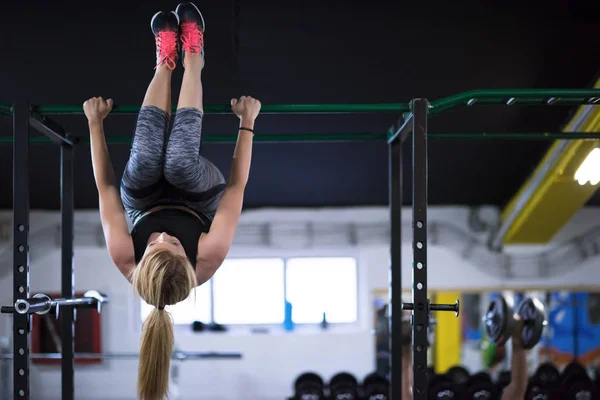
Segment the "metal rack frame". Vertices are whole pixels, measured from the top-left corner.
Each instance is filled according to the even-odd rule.
[[[378,104],[334,104],[266,105],[262,108],[263,113],[281,114],[316,113],[339,114],[385,112],[404,113],[398,125],[391,128],[387,136],[389,147],[389,181],[391,232],[391,253],[389,303],[390,347],[390,399],[400,399],[402,391],[402,314],[401,310],[411,310],[413,363],[413,395],[415,400],[427,398],[427,331],[431,311],[454,311],[458,316],[459,304],[430,304],[427,294],[427,236],[428,134],[427,123],[429,118],[460,107],[478,105],[536,105],[543,106],[566,105],[600,105],[600,89],[498,89],[469,91],[430,102],[425,99],[415,99],[408,103]],[[62,114],[82,114],[81,106],[32,106],[25,102],[12,105],[0,104],[0,114],[13,115],[13,169],[14,239],[14,303],[29,299],[29,145],[38,138],[30,138],[30,128],[34,128],[50,141],[61,146],[62,295],[66,300],[74,296],[73,246],[73,151],[77,138],[66,134],[60,125],[51,120],[47,115]],[[401,257],[402,253],[401,229],[403,144],[412,132],[413,158],[412,172],[413,246],[413,286],[411,303],[402,303]],[[14,396],[19,399],[29,399],[29,346],[30,314],[13,313],[14,329]],[[74,307],[66,307],[62,322],[62,399],[69,400],[74,398]],[[600,139],[600,133],[580,132],[568,133],[557,132],[553,133],[436,133],[435,138],[462,139],[476,138],[483,139]],[[378,134],[322,134],[265,136],[264,141],[286,142],[309,141],[351,141],[382,140],[386,135]],[[113,107],[113,114],[136,114],[140,106],[117,106]],[[205,106],[205,113],[229,113],[229,105]],[[216,135],[211,142],[230,142],[235,138]],[[121,137],[119,143],[128,142]]]

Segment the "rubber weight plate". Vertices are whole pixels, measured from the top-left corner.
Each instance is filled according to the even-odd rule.
[[[385,377],[377,373],[373,373],[368,375],[364,378],[363,383],[364,400],[389,400],[389,381]]]
[[[531,381],[528,387],[525,398],[527,400],[551,400],[553,397],[551,393],[556,392],[546,387],[539,382]]]
[[[483,319],[486,333],[492,342],[498,345],[504,345],[511,335],[514,325],[514,301],[511,297],[507,299],[502,296],[498,296],[491,302]]]
[[[558,383],[560,375],[558,368],[551,363],[547,362],[539,365],[534,374],[532,378],[543,385],[548,385],[552,386]]]
[[[324,381],[317,373],[307,372],[302,374],[296,379],[294,385],[295,393],[294,400],[325,400],[324,389]]]
[[[428,388],[428,400],[453,400],[457,399],[458,393],[455,383],[452,380],[447,374],[442,375],[437,375],[431,379]]]
[[[346,372],[342,372],[337,374],[332,377],[329,383],[330,394],[329,399],[332,400],[359,400],[358,391],[358,382],[356,378],[351,374]]]
[[[465,367],[461,366],[454,366],[449,368],[445,375],[455,384],[459,386],[465,384],[468,380],[470,376],[469,371]]]
[[[479,372],[479,373],[472,375],[468,380],[466,384],[466,388],[464,392],[464,399],[467,400],[475,399],[482,400],[492,400],[496,398],[496,393],[495,388],[490,375],[484,372]]]
[[[542,335],[543,329],[546,323],[545,318],[545,309],[542,303],[536,298],[527,298],[522,301],[517,310],[517,313],[524,322],[523,330],[521,335],[523,343],[525,349],[532,349],[539,341]]]
[[[568,400],[597,400],[600,395],[598,388],[591,380],[585,381],[581,380],[573,383],[567,388],[563,392],[563,399]]]

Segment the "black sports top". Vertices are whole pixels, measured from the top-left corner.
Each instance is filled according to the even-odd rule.
[[[162,209],[143,216],[136,223],[131,232],[135,253],[135,260],[137,264],[140,261],[147,247],[148,239],[152,233],[156,232],[160,233],[164,232],[179,239],[189,260],[195,268],[197,255],[198,243],[201,234],[208,232],[212,221],[205,216],[199,217],[186,211],[179,209]]]

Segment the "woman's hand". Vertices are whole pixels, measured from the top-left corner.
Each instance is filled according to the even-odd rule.
[[[232,111],[242,120],[247,120],[254,121],[257,117],[260,111],[261,107],[260,101],[249,96],[243,96],[238,99],[231,99],[231,103]]]
[[[87,118],[90,123],[95,122],[100,122],[109,114],[112,109],[113,104],[113,100],[111,99],[104,100],[102,97],[93,97],[84,102],[83,106],[84,112]]]

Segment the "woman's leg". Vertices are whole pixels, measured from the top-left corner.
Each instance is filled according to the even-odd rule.
[[[165,156],[164,175],[167,181],[181,191],[188,194],[188,200],[199,203],[203,203],[207,211],[216,206],[216,196],[222,191],[225,181],[223,176],[216,166],[200,155],[202,119],[203,118],[201,74],[204,62],[203,51],[203,20],[200,13],[195,6],[189,4],[178,7],[178,12],[181,25],[181,39],[183,51],[185,70],[176,113]]]
[[[165,137],[168,131],[171,106],[171,74],[176,62],[178,25],[176,16],[172,14],[157,13],[152,20],[152,29],[155,36],[157,48],[157,63],[154,76],[149,85],[139,112],[130,155],[123,175],[121,194],[125,207],[138,209],[145,206],[147,202],[157,190],[157,185],[161,182],[164,160]]]

